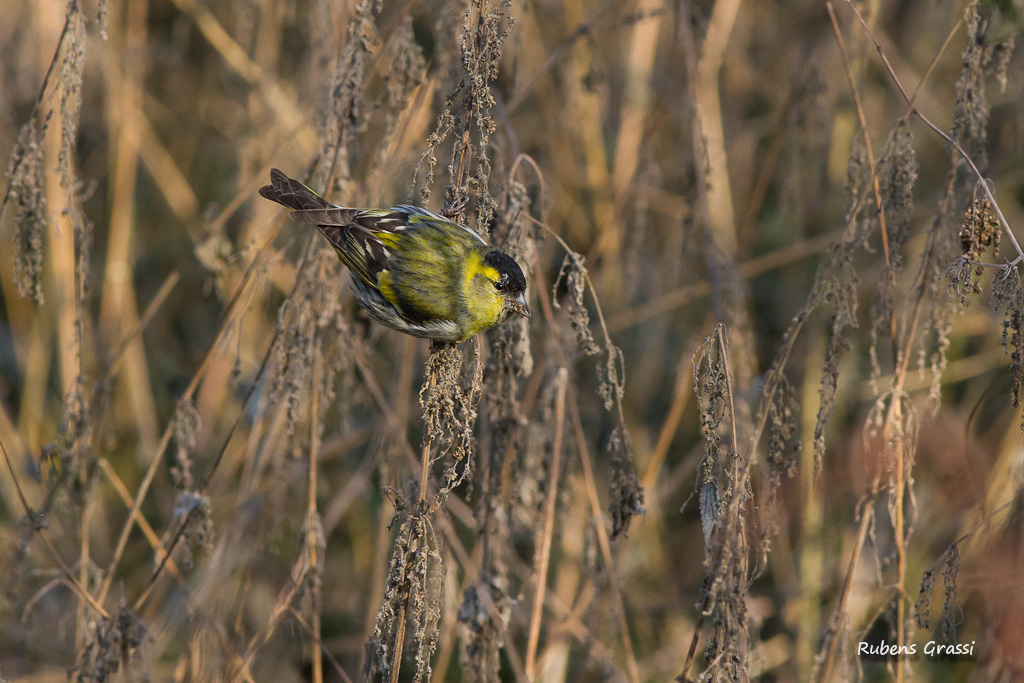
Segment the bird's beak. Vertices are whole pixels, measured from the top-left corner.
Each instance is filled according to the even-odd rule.
[[[525,298],[525,293],[520,293],[515,299],[510,302],[510,308],[513,313],[520,315],[528,319],[531,318],[531,312]]]

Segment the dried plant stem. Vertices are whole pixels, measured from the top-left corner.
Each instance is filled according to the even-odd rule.
[[[495,506],[491,503],[495,495],[501,495],[500,489],[497,494],[492,490],[492,477],[496,476],[493,470],[493,444],[489,438],[481,437],[478,457],[479,507],[479,516],[478,525],[480,541],[480,557],[479,566],[481,574],[488,573],[493,563],[492,552],[494,513]],[[514,440],[505,449],[501,462],[506,463],[508,458],[514,457]],[[491,425],[483,424],[482,428],[486,429]]]
[[[27,122],[35,118],[44,99],[56,66],[60,63],[59,56],[64,53],[64,43],[72,27],[72,23],[76,20],[76,13],[81,13],[76,4],[74,11],[66,11],[64,23],[51,59],[49,63],[30,113],[26,118]],[[2,218],[9,199],[13,196],[11,189],[15,174],[9,172],[7,186],[0,204],[0,218]]]
[[[317,149],[316,137],[311,127],[302,124],[307,118],[294,103],[295,99],[288,96],[277,82],[249,57],[245,50],[240,46],[206,6],[192,0],[173,0],[177,9],[193,20],[199,31],[214,49],[220,54],[227,66],[257,90],[268,106],[287,129],[294,131],[294,135],[305,149]]]
[[[897,591],[898,595],[897,612],[897,646],[903,646],[905,642],[906,602],[905,580],[906,574],[906,542],[904,501],[906,490],[906,438],[902,433],[896,439],[896,425],[903,420],[902,402],[909,365],[918,325],[928,290],[927,282],[922,281],[919,286],[912,313],[905,329],[904,336],[898,346],[894,338],[894,361],[897,365],[891,396],[883,428],[883,444],[894,441],[896,476],[894,497],[895,517],[894,532],[897,557]],[[902,683],[904,667],[900,664],[897,668],[897,681]],[[934,259],[934,251],[929,251],[924,257],[925,265]]]
[[[429,491],[429,474],[434,436],[428,429],[424,436],[421,454],[421,464],[418,500],[417,505],[411,516],[404,545],[407,556],[412,557],[418,552],[420,539],[415,532],[427,511],[426,501]],[[395,635],[393,654],[394,662],[390,672],[390,683],[398,683],[402,660],[402,655],[406,633],[406,626],[409,602],[411,595],[411,584],[408,577],[409,565],[405,564],[402,580],[402,591],[396,617],[397,629]],[[437,384],[437,369],[432,366],[428,377],[426,391],[428,395],[434,390]],[[443,346],[439,343],[431,342],[431,354],[438,352]]]
[[[905,455],[904,441],[902,437],[896,443],[895,519],[894,530],[897,564],[897,652],[901,652],[906,640],[906,603],[907,599],[905,583],[906,575],[906,544],[904,499],[906,483],[905,476]],[[897,683],[903,683],[905,666],[903,660],[897,658],[896,667],[896,677]],[[899,400],[894,393],[892,400],[893,405],[898,405]],[[902,419],[898,408],[894,414],[896,419]]]
[[[310,424],[310,457],[307,494],[306,537],[306,550],[292,568],[290,583],[278,594],[270,620],[262,638],[253,638],[243,658],[235,680],[247,674],[249,666],[257,651],[269,641],[284,614],[295,610],[292,606],[301,586],[311,583],[312,623],[312,657],[313,679],[315,683],[323,683],[321,634],[320,629],[320,592],[318,579],[320,558],[321,525],[316,503],[317,479],[317,460],[320,447],[319,425],[320,405],[320,354],[317,349],[319,331],[314,326],[314,332],[309,337],[305,351],[306,355],[312,358]],[[204,493],[224,453],[252,395],[252,387],[249,394],[243,402],[243,409],[226,437],[222,448],[207,474],[200,491]],[[324,279],[325,253],[320,253],[318,278]],[[261,375],[274,345],[272,339],[257,378]],[[322,302],[316,299],[312,305],[317,309],[322,308]],[[188,522],[187,516],[182,525],[182,530]],[[303,270],[300,266],[297,284]],[[182,536],[180,530],[174,543]],[[310,253],[308,248],[304,253],[304,257]]]
[[[114,573],[122,558],[130,534],[142,503],[147,495],[160,463],[173,435],[175,426],[172,419],[168,424],[135,496],[134,503],[123,526],[107,569],[99,595],[100,603],[104,600],[112,584]],[[220,319],[217,333],[203,360],[181,397],[187,400],[192,396],[226,333],[231,327],[228,323],[235,313],[242,294],[246,289],[259,264],[265,261],[266,248],[276,235],[281,226],[278,226],[248,268]],[[269,358],[273,343],[268,348],[263,364],[264,367]],[[144,314],[143,321],[148,318]],[[253,388],[258,384],[254,381]],[[170,547],[167,551],[169,557]]]
[[[474,121],[475,109],[474,89],[471,85],[467,88],[464,108],[465,113],[463,124],[463,130],[459,140],[453,147],[453,157],[451,166],[454,170],[450,185],[453,191],[453,196],[456,200],[465,189],[470,169],[466,162],[468,153],[472,150],[471,133],[471,128]],[[466,24],[474,22],[473,16],[475,13],[476,33],[476,48],[478,52],[482,46],[486,6],[486,0],[475,0],[468,10],[470,14]]]
[[[927,574],[934,573],[938,566],[945,561],[951,550],[957,547],[970,538],[981,529],[990,525],[996,516],[1006,510],[1010,509],[1016,502],[1016,498],[1010,498],[987,515],[968,530],[962,534],[948,545],[944,551],[937,557],[924,573]],[[895,590],[883,603],[881,609],[884,609],[887,604],[897,597]],[[872,623],[874,618],[866,623]]]
[[[100,457],[98,461],[99,468],[106,476],[117,493],[129,510],[133,509],[134,501],[130,492],[110,462],[105,458]],[[166,553],[155,531],[143,515],[137,513],[135,521],[153,549],[156,557],[162,559]],[[168,571],[180,585],[184,585],[184,577],[172,559],[168,561]]]
[[[124,357],[125,352],[133,341],[149,323],[161,305],[165,302],[167,297],[179,279],[178,271],[173,271],[164,283],[132,330],[125,334],[121,342],[118,346],[104,375],[95,385],[93,391],[91,405],[95,403],[100,393],[109,382],[116,374]],[[98,595],[97,602],[101,604],[105,601],[111,582],[105,580],[103,586]],[[128,503],[130,509],[135,510],[134,514],[137,519],[143,519],[137,513],[137,508],[132,503]],[[109,470],[109,463],[104,459],[100,459],[99,463],[102,469],[105,465]],[[83,546],[87,546],[87,538],[83,535]],[[147,524],[146,528],[152,534],[152,529]],[[180,575],[175,569],[175,574],[180,580]],[[118,479],[116,483],[120,483],[123,489],[123,483]],[[127,500],[132,500],[129,493]],[[112,469],[106,473],[111,475]]]
[[[663,466],[673,439],[681,422],[692,388],[691,383],[694,375],[680,364],[672,401],[647,467],[642,480],[642,485],[645,490],[655,488],[659,474]]]
[[[125,353],[131,344],[149,324],[158,310],[166,301],[171,292],[180,280],[180,273],[176,270],[170,273],[154,296],[133,328],[125,334],[123,339],[118,345],[112,357],[109,361],[109,365],[104,375],[97,383],[97,387],[102,386],[116,375],[124,358]]]
[[[588,272],[584,271],[584,277],[587,287],[591,294],[598,320],[606,344],[610,349],[612,345],[609,330],[597,292],[590,277]],[[565,251],[569,254],[575,253],[562,238],[559,234],[544,222],[527,214],[529,220],[554,238]],[[615,392],[614,395],[619,425],[625,427],[625,420],[622,405],[622,397],[620,392]]]
[[[205,494],[225,454],[233,436],[246,414],[246,409],[256,390],[271,358],[279,332],[275,330],[252,382],[242,402],[242,406],[198,490],[200,496]],[[255,264],[265,252],[265,248],[260,250],[239,286],[224,315],[215,340],[211,345],[203,362],[183,395],[189,399],[194,392],[200,377],[211,360],[220,338],[228,327],[227,322]],[[147,586],[134,603],[133,609],[139,609],[149,596],[168,559],[187,528],[196,508],[191,508],[179,523],[171,540],[167,545],[167,554],[151,575]],[[150,483],[157,463],[166,449],[174,424],[169,423],[159,450],[147,473]],[[290,297],[294,295],[303,277],[311,250],[307,246],[296,270],[296,279]],[[131,515],[125,526],[125,534],[130,531]],[[316,237],[312,235],[307,245]],[[140,502],[137,495],[136,503]]]
[[[403,590],[397,616],[397,628],[393,655],[394,659],[389,679],[391,683],[398,683],[402,660],[406,628],[408,608],[411,592],[411,588],[407,575],[403,583]],[[414,526],[410,525],[410,530],[407,536],[408,548],[407,554],[412,556],[418,548],[418,538],[413,537],[412,530]]]
[[[143,101],[144,62],[136,57],[146,53],[148,8],[147,0],[124,5],[124,31],[114,32],[114,46],[119,58],[107,60],[109,97],[115,104],[108,109],[110,130],[117,132],[108,171],[110,175],[110,214],[99,320],[101,328],[109,339],[123,334],[123,326],[134,316],[135,300],[131,262],[134,254],[136,182],[138,176],[140,135]],[[134,343],[127,355],[129,386],[139,383],[145,371],[144,356],[141,347]]]
[[[690,679],[688,673],[694,659],[705,619],[707,615],[707,607],[708,599],[705,597],[701,604],[701,608],[698,617],[684,663],[682,671],[679,676],[674,680],[678,683],[689,683]]]
[[[1007,221],[1001,211],[989,186],[987,181],[965,150],[944,131],[934,124],[913,105],[913,96],[908,95],[885,54],[881,45],[877,40],[861,14],[851,0],[847,0],[847,4],[855,14],[872,42],[891,79],[908,105],[912,110],[912,114],[922,121],[926,126],[941,137],[957,151],[973,171],[988,201],[995,212],[1004,231],[1012,243],[1017,255],[1012,263],[1017,263],[1024,259],[1024,253]],[[948,39],[943,45],[943,50],[948,43]]]
[[[152,122],[141,111],[135,115],[138,131],[138,156],[176,217],[187,225],[195,225],[200,208],[198,198],[193,190],[185,173],[180,167],[172,154],[158,136]],[[188,234],[195,241],[201,240],[201,233],[194,227]]]
[[[854,101],[871,173],[872,187],[877,210],[886,268],[891,272],[892,267],[888,239],[888,232],[880,189],[880,182],[866,119],[857,86],[850,65],[849,58],[833,7],[830,1],[826,5],[839,48],[848,82]],[[904,485],[903,450],[902,440],[896,444],[896,498],[894,528],[896,539],[897,571],[897,652],[901,651],[905,641],[905,606],[904,593],[905,565],[905,537],[902,499]],[[896,316],[893,307],[888,307],[889,327],[890,338],[893,346],[893,358],[898,360],[900,351],[897,347]],[[863,536],[868,528],[862,520],[861,530],[850,565],[845,587],[849,584],[863,545]],[[899,419],[899,404],[901,392],[893,391],[889,409],[896,409],[895,417]],[[887,418],[884,431],[884,443],[888,445],[891,432],[891,423]],[[901,683],[903,679],[903,666],[897,665],[896,682]],[[834,650],[834,645],[838,640],[834,633],[830,646],[830,660]],[[886,277],[890,294],[894,285],[892,277]],[[841,599],[841,605],[845,606],[845,599]]]
[[[643,147],[644,128],[651,111],[652,71],[654,67],[659,34],[665,21],[664,16],[660,11],[662,3],[649,0],[636,3],[636,14],[647,17],[633,24],[627,57],[628,71],[633,76],[627,85],[627,94],[621,107],[621,116],[615,149],[612,157],[614,165],[612,175],[615,194],[615,215],[619,215],[628,197],[636,172],[640,165],[640,151]],[[616,247],[621,249],[623,224],[617,221],[611,224]]]
[[[242,407],[226,437],[221,448],[210,467],[199,489],[200,495],[205,494],[214,475],[225,453],[235,431],[245,415],[245,409],[248,405],[268,364],[273,351],[277,335],[275,334],[271,339],[255,378],[242,402]],[[146,601],[178,542],[182,536],[195,510],[194,508],[189,510],[180,522],[170,542],[166,544],[166,553],[163,559],[150,576],[148,585],[135,601],[132,609],[139,609]],[[159,460],[166,448],[174,427],[173,423],[168,426],[154,462]],[[148,489],[148,484],[153,478],[148,474],[155,469],[152,465],[147,474],[149,482],[144,482]],[[130,529],[131,515],[125,527]],[[187,390],[185,396],[191,396],[191,392]],[[137,496],[136,503],[140,502]]]
[[[710,294],[712,290],[709,282],[705,280],[677,288],[659,296],[650,298],[644,303],[634,308],[612,315],[607,322],[610,332],[619,332],[688,304],[696,298]],[[811,256],[818,255],[834,241],[835,237],[829,234],[823,234],[787,246],[766,254],[754,257],[736,266],[736,273],[740,278],[749,279],[771,270]]]
[[[892,271],[892,264],[888,236],[888,230],[880,187],[879,175],[876,171],[876,163],[867,122],[856,81],[854,77],[845,45],[832,4],[829,1],[826,5],[840,51],[845,72],[854,101],[869,166],[872,170],[871,176],[873,193],[878,214],[879,226],[886,269]],[[895,312],[890,306],[889,313],[890,338],[895,345],[896,336],[896,327]],[[893,278],[887,278],[890,297],[894,286]]]
[[[904,500],[906,491],[906,442],[904,434],[896,434],[898,424],[902,421],[904,388],[918,323],[927,293],[927,284],[923,281],[919,288],[912,313],[899,346],[894,346],[896,353],[893,358],[898,364],[893,385],[890,391],[890,400],[882,429],[883,443],[887,447],[890,442],[894,443],[896,475],[894,485],[894,530],[897,559],[897,647],[905,645],[906,599],[905,583],[906,571],[906,544]],[[903,668],[901,664],[897,669],[897,681],[903,681]],[[934,255],[930,251],[924,258],[929,262]]]
[[[1004,231],[1008,236],[1015,249],[1017,256],[1012,263],[1016,264],[1024,259],[1024,253],[1000,208],[989,186],[988,181],[981,173],[974,162],[958,142],[954,141],[943,131],[922,114],[919,110],[915,109],[913,114],[927,126],[944,139],[948,144],[952,145],[971,168],[978,180],[979,184],[992,208],[995,212]]]
[[[231,679],[236,682],[244,678],[248,680],[253,678],[249,667],[258,650],[267,644],[273,635],[283,616],[290,611],[291,607],[300,588],[306,580],[310,568],[304,554],[297,563],[293,566],[291,574],[286,584],[279,592],[272,608],[270,617],[262,635],[254,636],[240,661],[235,664],[240,668]]]
[[[384,416],[389,428],[393,430],[398,440],[398,444],[409,460],[412,468],[419,464],[415,450],[405,434],[403,427],[405,420],[404,415],[397,412],[394,405],[403,405],[399,403],[393,403],[387,399],[380,387],[380,383],[361,352],[356,352],[355,357],[356,367],[361,375],[366,387],[374,401],[376,406]]]
[[[321,594],[319,577],[320,569],[320,561],[318,544],[322,541],[321,534],[321,522],[317,504],[317,479],[320,444],[320,398],[321,354],[317,349],[319,330],[314,328],[310,343],[313,367],[311,374],[310,436],[307,517],[306,522],[306,537],[309,569],[314,579],[311,583],[312,637],[311,651],[313,683],[323,683],[322,649],[321,642]],[[321,280],[325,278],[325,251],[319,261],[319,271],[318,276]]]
[[[433,442],[433,434],[427,434],[425,436],[421,454],[421,466],[418,501],[420,507],[424,507],[429,489],[429,471],[431,463],[431,453]],[[437,383],[437,376],[436,371],[432,370],[428,379],[427,392],[428,394],[433,391]]]
[[[346,683],[354,683],[353,679],[349,676],[335,656],[331,653],[330,649],[322,650],[323,654],[331,664],[334,670],[341,678]],[[316,642],[322,646],[319,635],[315,634],[311,625],[307,622],[299,611],[293,606],[289,608],[290,616],[312,637],[316,639]]]
[[[639,683],[640,679],[639,671],[629,630],[629,626],[615,563],[611,551],[610,541],[603,512],[597,491],[591,456],[586,444],[586,433],[583,428],[574,391],[569,393],[569,404],[578,451],[582,466],[599,546],[605,563],[611,589],[612,598],[626,656],[627,677],[633,683]]]
[[[78,596],[87,603],[101,616],[105,618],[110,618],[110,614],[101,605],[86,589],[63,560],[57,550],[48,537],[25,497],[20,481],[4,447],[0,440],[0,452],[9,471],[19,499],[25,513],[33,527],[34,533],[41,538],[48,551],[63,573],[65,579],[72,587]]]
[[[740,0],[720,0],[715,2],[698,58],[691,72],[694,77],[692,88],[694,103],[692,126],[695,144],[694,151],[699,187],[698,192],[701,196],[698,202],[701,216],[716,245],[732,260],[738,249],[731,183],[728,172],[724,130],[719,89],[719,75],[723,65],[728,42],[739,13]],[[685,11],[690,15],[692,8],[687,6]]]
[[[994,89],[1022,74],[1008,39],[1019,32],[975,0],[909,34],[890,32],[873,6],[854,0],[747,17],[742,0],[533,3],[487,0],[417,4],[175,0],[157,17],[155,1],[57,0],[44,9],[10,0],[9,54],[26,63],[0,95],[0,106],[29,114],[12,153],[11,217],[0,207],[0,233],[14,226],[15,258],[0,262],[0,422],[5,458],[0,493],[12,514],[0,534],[14,550],[8,628],[0,628],[0,647],[28,677],[56,664],[82,680],[397,681],[687,680],[714,683],[767,676],[831,683],[873,674],[856,641],[909,645],[928,636],[977,644],[982,667],[1008,651],[998,626],[1019,613],[1005,584],[1014,569],[1013,417],[985,382],[1024,375],[1020,250],[993,198],[1017,167],[985,160],[984,148],[1020,133]],[[471,360],[453,349],[423,365],[426,344],[365,320],[342,278],[313,284],[316,274],[351,275],[313,246],[295,271],[307,232],[286,231],[260,250],[275,224],[257,192],[270,167],[306,166],[322,193],[361,206],[391,206],[408,181],[410,203],[443,191],[444,208],[483,233],[525,267],[534,315],[482,335],[487,380],[470,384]],[[747,289],[758,303],[757,348],[775,349],[764,377],[744,371],[762,355],[743,345]],[[893,657],[879,667],[895,683],[963,665]],[[642,509],[642,490],[657,498],[646,520],[615,545],[621,516]],[[973,306],[989,281],[1002,328]],[[165,70],[172,57],[175,77],[144,89],[143,72]],[[675,513],[696,478],[700,510]],[[704,340],[696,374],[679,370]],[[934,410],[919,430],[924,387]],[[936,501],[958,501],[935,525]],[[828,15],[833,37],[812,30]],[[786,293],[809,284],[800,302]]]
[[[861,519],[853,550],[851,555],[838,604],[834,612],[837,615],[844,613],[852,587],[854,574],[860,558],[871,524],[874,512],[871,503],[873,496],[867,495],[860,502]],[[831,679],[832,671],[834,666],[839,640],[838,634],[833,631],[829,635],[822,664],[819,669],[818,683],[828,683]]]
[[[393,652],[393,662],[389,679],[391,683],[398,683],[403,654],[408,608],[411,592],[411,586],[407,575],[403,571],[403,583],[402,592],[396,618],[397,624]],[[419,539],[413,535],[415,525],[410,523],[406,539],[407,556],[413,556],[418,548]]]
[[[586,434],[583,428],[574,392],[569,391],[567,395],[578,450],[583,468],[586,487],[601,551],[608,573],[615,609],[626,657],[627,674],[632,682],[639,682],[639,672],[629,631],[629,627],[608,534],[596,487],[592,463],[586,444]],[[554,316],[547,288],[539,285],[537,289],[545,319],[550,327],[555,325]],[[565,241],[545,223],[527,214],[529,220],[554,238],[567,253],[573,253]],[[588,277],[586,281],[591,291],[605,339],[609,339],[604,317],[591,282]],[[556,351],[563,366],[568,363],[564,350],[556,345]],[[535,273],[539,278],[543,271],[535,253]],[[624,422],[620,397],[616,397],[619,419]]]
[[[730,422],[732,445],[734,452],[739,453],[735,416],[734,395],[732,383],[732,379],[731,364],[729,356],[728,346],[725,335],[725,324],[719,324],[716,331],[723,354],[726,371],[725,379],[726,381],[730,415],[732,418]],[[741,491],[746,481],[740,481],[740,489]]]
[[[558,371],[555,381],[557,388],[555,403],[555,428],[545,504],[545,516],[535,577],[535,592],[529,632],[525,666],[525,673],[527,680],[535,680],[536,668],[536,658],[544,600],[546,593],[547,577],[559,488],[566,392],[568,383],[568,372],[563,366]]]
[[[522,79],[517,91],[505,105],[506,112],[510,115],[524,103],[533,91],[538,80],[544,75],[553,70],[554,66],[570,51],[577,42],[591,35],[609,12],[617,3],[613,0],[605,0],[602,4],[572,30],[567,32],[565,37],[559,46],[547,50],[548,57],[545,63],[528,76]]]
[[[725,369],[726,393],[729,405],[728,412],[730,422],[731,440],[733,452],[739,455],[734,402],[733,375],[729,355],[725,324],[719,323],[716,327],[715,334],[722,357],[722,363]],[[749,458],[742,462],[734,480],[736,493],[729,502],[729,507],[724,516],[726,527],[721,533],[727,540],[735,534],[743,533],[742,529],[734,529],[732,525],[740,520],[739,508],[742,504],[743,497],[740,492],[746,490],[750,469]],[[679,682],[690,682],[689,670],[693,663],[705,620],[709,612],[712,591],[706,591],[702,601],[698,617],[684,663],[682,671],[675,680]],[[717,544],[714,563],[710,566],[713,571],[721,566],[727,545],[726,541]],[[757,442],[764,422],[751,440],[750,445],[752,449]]]
[[[896,598],[897,602],[897,647],[905,646],[906,598],[905,582],[906,572],[906,545],[904,501],[906,484],[905,459],[905,438],[894,438],[896,426],[902,419],[902,404],[903,390],[909,366],[910,354],[921,310],[927,289],[923,282],[918,291],[913,312],[900,347],[901,351],[895,358],[899,361],[882,432],[884,445],[894,442],[896,475],[894,485],[894,531],[897,562]],[[846,599],[869,526],[869,512],[865,508],[857,540],[844,583],[844,590],[836,613],[844,612]],[[903,680],[904,666],[898,661],[896,671],[897,682]],[[826,660],[830,662],[834,657],[835,637],[829,645],[830,653]],[[868,496],[872,497],[878,489],[879,472]],[[925,258],[932,258],[930,253]]]
[[[90,531],[94,500],[92,481],[93,477],[92,468],[81,467],[79,471],[79,484],[83,492],[79,530],[79,583],[84,587],[89,586],[89,574],[92,563],[90,555]],[[80,595],[77,608],[76,633],[76,649],[82,646],[89,637],[89,630],[87,625],[86,612],[89,601]],[[79,362],[81,359],[80,349],[81,340],[79,336]]]
[[[916,329],[927,290],[923,281],[919,288],[911,317],[902,340],[896,336],[894,312],[889,311],[895,369],[882,431],[882,440],[886,450],[892,444],[895,475],[892,485],[893,528],[896,554],[896,610],[897,652],[906,644],[906,525],[904,503],[906,491],[906,443],[897,426],[903,421],[903,390]],[[975,165],[958,144],[924,117],[913,105],[914,98],[933,69],[939,57],[948,45],[960,22],[950,32],[934,57],[912,96],[908,96],[877,41],[857,8],[848,3],[874,44],[889,74],[909,107],[900,122],[914,114],[957,149],[974,171],[1020,257],[1021,251],[995,203],[987,184]],[[853,553],[851,557],[836,614],[844,613],[852,581],[873,516],[869,504],[879,488],[881,474],[879,470],[870,491],[862,501],[861,523]],[[857,107],[869,158],[873,158],[866,132],[866,123],[842,37],[832,5],[828,3],[828,9]],[[838,640],[837,633],[832,633],[825,649],[819,680],[825,682],[830,679],[834,665]],[[903,661],[897,661],[896,680],[901,683],[906,673]],[[872,160],[872,176],[877,204],[879,201],[878,176]],[[879,203],[880,219],[885,240],[884,217]],[[933,258],[933,251],[924,255],[927,262]]]

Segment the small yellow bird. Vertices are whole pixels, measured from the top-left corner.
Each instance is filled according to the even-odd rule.
[[[518,263],[509,255],[490,246],[478,233],[421,207],[400,205],[387,209],[358,209],[337,207],[277,169],[271,169],[271,184],[260,188],[259,194],[292,210],[289,217],[296,222],[316,225],[351,272],[356,299],[369,315],[383,325],[408,334],[442,342],[461,342],[516,315],[531,316],[526,299],[526,279]]]

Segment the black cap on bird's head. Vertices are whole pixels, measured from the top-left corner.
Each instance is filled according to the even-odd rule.
[[[527,284],[522,270],[517,262],[506,253],[493,249],[484,257],[484,263],[493,268],[499,273],[499,280],[494,283],[495,288],[506,298],[510,311],[528,318],[532,316],[525,299],[525,295]]]

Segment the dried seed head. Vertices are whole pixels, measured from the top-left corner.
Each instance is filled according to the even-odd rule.
[[[47,125],[39,126],[32,119],[23,126],[16,141],[8,165],[7,173],[9,180],[7,199],[12,200],[16,208],[15,219],[14,252],[15,282],[19,296],[32,298],[38,305],[43,303],[42,279],[43,243],[49,221],[44,184],[42,139]]]

